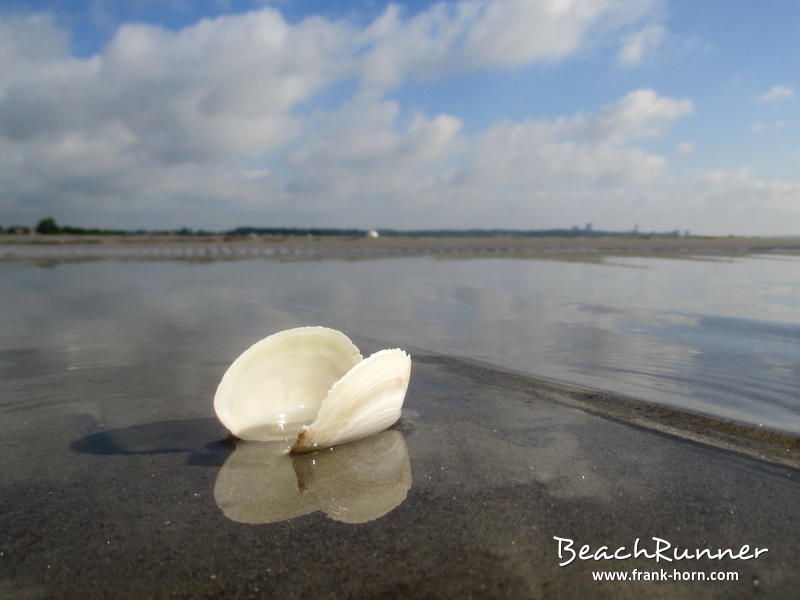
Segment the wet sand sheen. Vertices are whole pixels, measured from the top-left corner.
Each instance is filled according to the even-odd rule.
[[[531,346],[513,345],[515,332],[499,322],[484,328],[488,308],[506,307],[516,329],[521,322],[515,299],[523,297],[531,307],[523,316],[560,317],[522,287],[517,295],[483,295],[461,282],[477,280],[478,286],[518,282],[519,270],[489,276],[512,261],[441,262],[412,259],[386,262],[276,264],[272,260],[204,265],[98,262],[46,270],[9,264],[2,282],[12,319],[4,321],[0,362],[0,407],[6,427],[0,441],[0,596],[11,598],[274,597],[546,598],[550,597],[673,598],[787,597],[800,585],[797,569],[800,476],[797,437],[764,428],[544,379],[404,343],[401,333],[422,341],[426,326],[448,324],[424,337],[427,344],[442,332],[459,342],[471,326],[479,337],[489,331],[520,355],[545,343],[546,336],[523,332]],[[281,328],[316,321],[319,316],[350,334],[365,354],[396,344],[410,349],[414,364],[403,419],[388,435],[365,444],[279,464],[275,482],[262,454],[230,443],[211,406],[214,391],[229,363],[247,342]],[[738,583],[596,583],[593,569],[659,569],[651,560],[581,561],[559,568],[554,536],[614,548],[657,536],[683,548],[770,548],[756,560],[684,560],[668,569],[738,572]],[[791,351],[795,328],[774,323],[751,323],[729,339],[777,339]],[[612,296],[592,299],[597,306],[565,305],[587,317],[566,323],[582,326],[621,310]],[[670,313],[654,325],[695,336],[698,329],[688,316]],[[604,346],[578,334],[563,355],[586,351],[594,361]],[[583,276],[598,266],[547,264],[532,279],[574,266]],[[362,280],[390,291],[389,299],[365,295]],[[384,472],[358,457],[386,452]],[[639,274],[646,270],[602,268],[601,285],[614,273]],[[510,364],[505,354],[489,358]]]
[[[749,423],[732,421],[684,409],[679,409],[638,399],[596,390],[591,390],[555,381],[549,381],[511,370],[499,368],[476,361],[416,352],[415,356],[422,356],[424,361],[446,365],[450,368],[462,370],[473,368],[482,381],[498,387],[507,386],[518,391],[527,390],[531,395],[567,406],[574,407],[598,416],[655,432],[743,454],[765,461],[772,462],[800,469],[800,436],[791,433]]]
[[[340,597],[438,597],[515,598],[562,597],[639,598],[644,592],[656,598],[747,597],[757,589],[767,597],[783,596],[800,584],[800,573],[788,567],[798,548],[795,524],[800,518],[798,470],[634,424],[637,410],[628,400],[567,388],[418,350],[404,417],[392,434],[407,451],[396,488],[386,478],[378,482],[385,500],[365,506],[343,497],[337,478],[342,463],[294,466],[302,500],[266,514],[258,490],[275,495],[260,462],[252,466],[263,481],[239,494],[231,470],[223,471],[234,448],[224,441],[225,431],[197,401],[197,394],[213,383],[212,374],[173,397],[144,423],[130,404],[118,399],[117,423],[141,423],[132,427],[73,420],[64,408],[30,409],[1,443],[4,457],[36,431],[42,431],[35,453],[16,455],[18,466],[2,484],[3,571],[1,588],[7,598],[241,597],[265,595],[286,598],[328,595]],[[573,539],[579,544],[630,546],[637,537],[652,545],[652,535],[684,548],[738,548],[743,544],[770,550],[756,560],[697,560],[666,566],[689,570],[738,571],[736,583],[595,583],[592,569],[655,569],[662,566],[643,559],[614,562],[579,561],[559,568],[554,536]],[[158,365],[143,365],[143,394],[164,388]],[[752,438],[746,451],[776,457],[776,440]],[[680,428],[687,417],[675,414],[667,425]],[[249,481],[240,460],[234,474]],[[50,425],[60,415],[60,427]]]

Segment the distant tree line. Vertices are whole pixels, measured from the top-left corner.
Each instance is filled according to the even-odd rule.
[[[133,230],[109,229],[99,228],[86,228],[70,226],[60,226],[53,217],[48,217],[40,221],[35,228],[35,233],[46,235],[60,234],[77,235],[135,235],[158,234],[165,235],[169,234],[190,236],[203,235],[218,235],[220,233],[200,230],[193,230],[185,227],[177,230],[147,230],[143,229]]]
[[[94,228],[84,228],[68,226],[59,226],[54,218],[49,217],[39,221],[35,229],[36,233],[46,235],[62,234],[79,235],[125,235],[127,232],[123,230],[118,230]]]

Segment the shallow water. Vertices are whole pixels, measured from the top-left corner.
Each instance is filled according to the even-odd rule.
[[[323,324],[343,330],[369,350],[404,345],[481,360],[529,373],[800,434],[800,259],[795,256],[762,255],[727,258],[683,258],[593,257],[589,262],[511,258],[441,259],[424,257],[286,262],[268,258],[199,264],[179,261],[102,261],[38,266],[12,261],[0,263],[0,291],[3,318],[0,322],[0,375],[27,372],[33,377],[15,385],[0,406],[4,414],[63,404],[102,403],[102,395],[125,394],[136,381],[117,382],[103,378],[103,370],[169,360],[169,367],[190,376],[192,369],[213,369],[220,377],[228,363],[251,343],[279,329],[306,324]],[[48,387],[47,377],[67,374],[76,386]],[[214,390],[197,402],[206,409]]]

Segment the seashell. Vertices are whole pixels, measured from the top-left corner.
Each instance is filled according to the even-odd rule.
[[[351,340],[341,332],[323,327],[302,327],[276,333],[256,343],[239,356],[229,367],[218,386],[214,401],[215,412],[224,426],[240,439],[254,441],[283,441],[291,445],[293,452],[307,452],[367,437],[390,427],[399,417],[410,377],[411,359],[402,349],[382,350],[365,359]]]
[[[331,387],[321,405],[315,419],[311,424],[300,428],[296,441],[292,448],[292,452],[306,452],[348,442],[380,432],[389,427],[399,419],[410,376],[411,359],[402,349],[381,350],[363,360],[351,369]]]

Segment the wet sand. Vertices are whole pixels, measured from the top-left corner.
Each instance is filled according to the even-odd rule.
[[[413,349],[414,366],[403,418],[391,433],[398,474],[361,471],[350,461],[359,446],[333,448],[317,463],[285,464],[287,493],[275,500],[275,486],[258,464],[233,460],[243,454],[214,419],[210,399],[227,362],[222,359],[195,365],[176,360],[171,349],[154,347],[150,356],[136,364],[46,375],[30,350],[3,354],[0,370],[6,432],[0,441],[0,532],[0,595],[5,598],[329,598],[701,598],[790,597],[798,585],[800,450],[796,440],[632,400],[570,387]],[[653,535],[683,548],[769,548],[755,560],[687,560],[665,565],[646,560],[578,561],[560,568],[554,536],[574,539],[577,545],[629,547],[637,537],[649,543]],[[594,582],[592,570],[662,569],[688,571],[737,571],[739,582]],[[396,479],[393,495],[373,494],[377,506],[359,504],[342,492],[342,474],[383,491]],[[18,401],[29,389],[59,389],[67,401],[37,405]],[[378,342],[355,340],[366,353],[382,347]],[[103,397],[102,418],[92,412],[93,399]],[[346,521],[356,511],[360,525]]]
[[[318,260],[327,258],[368,259],[397,256],[437,256],[443,258],[496,257],[531,257],[560,260],[598,261],[607,255],[720,257],[764,253],[799,255],[800,251],[800,238],[694,237],[665,238],[644,236],[635,237],[383,237],[376,239],[357,237],[302,237],[266,236],[257,238],[172,236],[24,236],[0,235],[0,260],[16,260],[64,262],[105,259],[164,260],[183,260],[198,261],[251,259],[257,257],[277,258],[283,260]]]

